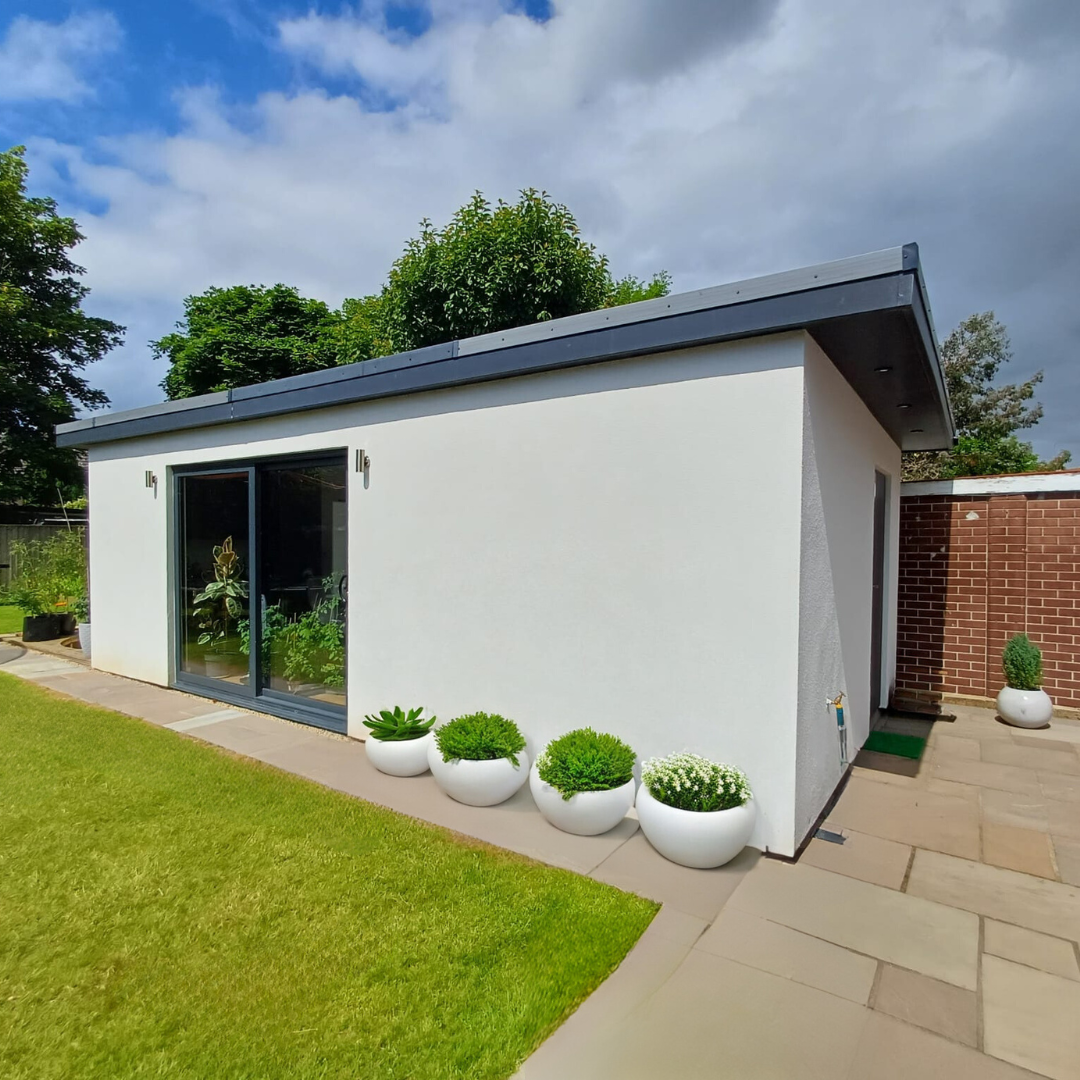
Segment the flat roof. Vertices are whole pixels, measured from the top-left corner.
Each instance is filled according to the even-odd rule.
[[[501,379],[720,342],[804,329],[818,342],[893,439],[905,450],[951,447],[955,434],[917,244],[906,245],[814,266],[539,323],[268,382],[125,411],[103,413],[56,427],[58,446],[79,447]]]

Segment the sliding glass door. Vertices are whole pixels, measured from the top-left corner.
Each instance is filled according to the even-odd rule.
[[[256,708],[343,731],[346,699],[347,480],[345,454],[327,456],[259,461],[237,466],[176,471],[177,522],[176,556],[177,620],[176,683],[227,700],[254,702]]]

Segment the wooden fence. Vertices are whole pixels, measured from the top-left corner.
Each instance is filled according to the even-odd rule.
[[[17,558],[11,550],[15,544],[45,539],[67,530],[66,524],[0,524],[0,587],[8,584],[17,570]],[[72,527],[84,527],[85,523],[72,521]]]

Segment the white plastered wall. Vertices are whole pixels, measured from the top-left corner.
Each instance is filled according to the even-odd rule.
[[[840,748],[834,711],[824,703],[844,691],[849,754],[851,758],[868,736],[870,715],[870,676],[875,470],[887,476],[887,487],[881,700],[886,700],[895,677],[895,655],[899,487],[901,452],[815,341],[807,334],[805,365],[797,778],[795,836],[801,841],[841,779]]]
[[[422,704],[444,717],[482,708],[516,718],[534,752],[556,734],[584,724],[620,733],[643,759],[685,748],[742,766],[751,776],[761,813],[753,844],[790,854],[793,842],[804,337],[788,334],[462,388],[96,446],[90,450],[91,557],[96,667],[164,685],[170,679],[169,466],[336,448],[349,450],[349,733],[361,737],[364,713],[392,704]],[[367,480],[352,469],[353,452],[362,446],[372,460]],[[143,486],[146,469],[159,476],[158,494]]]

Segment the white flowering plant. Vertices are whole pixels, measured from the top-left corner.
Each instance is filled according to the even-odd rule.
[[[753,797],[747,776],[735,767],[715,762],[698,755],[684,752],[648,760],[642,767],[642,781],[656,800],[674,808],[698,812],[713,812],[741,806]]]

